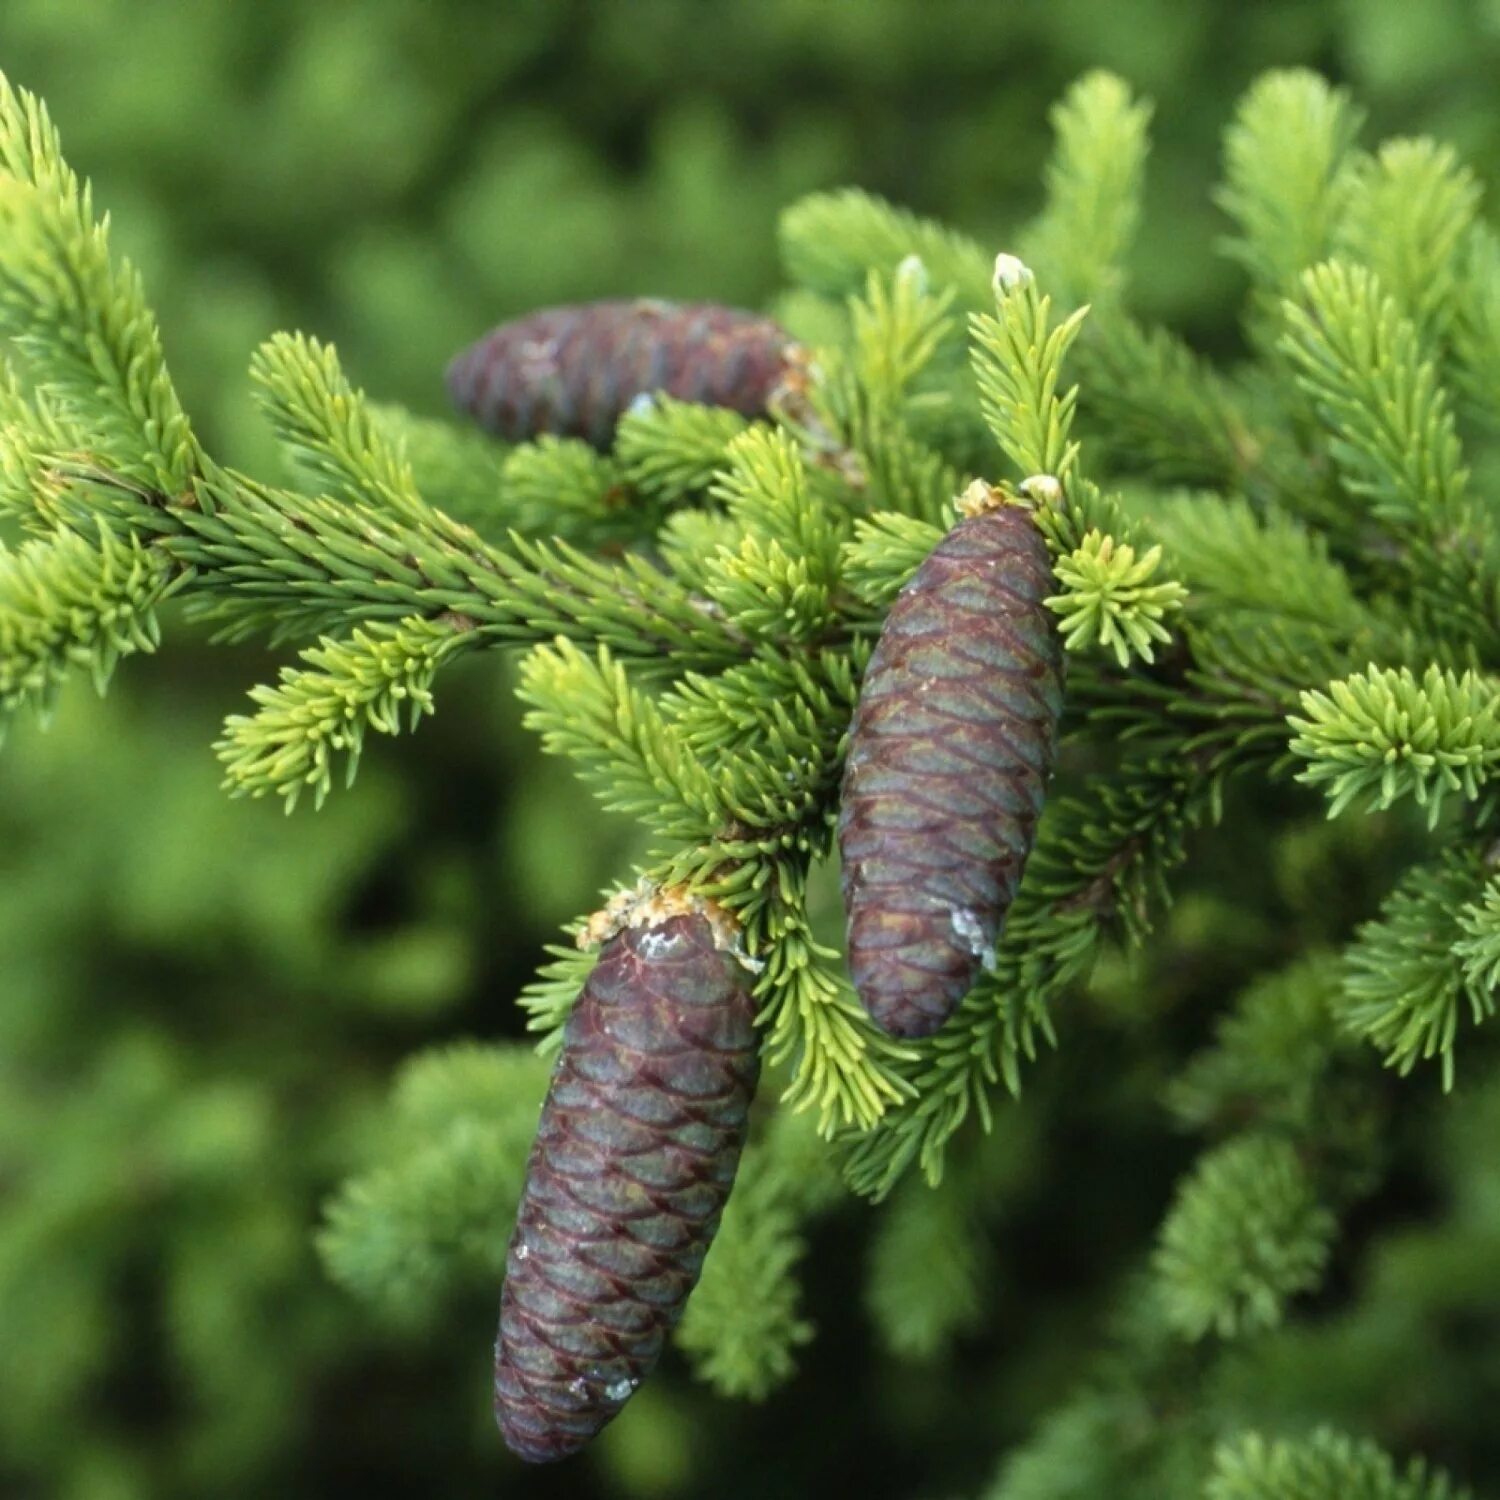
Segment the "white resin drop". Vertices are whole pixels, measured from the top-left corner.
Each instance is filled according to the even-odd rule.
[[[954,908],[950,915],[951,924],[956,935],[962,940],[972,953],[980,958],[982,966],[987,970],[993,970],[996,963],[996,954],[992,945],[987,941],[983,927],[978,917],[972,910],[965,908]]]
[[[1028,266],[1016,256],[1003,252],[995,258],[993,278],[993,285],[997,295],[1001,295],[1033,281],[1034,275]]]
[[[911,282],[919,295],[925,295],[929,292],[930,281],[927,269],[920,255],[913,253],[904,257],[896,267],[896,279]]]
[[[649,930],[641,935],[637,943],[638,951],[646,958],[655,959],[670,955],[680,951],[683,941],[679,933],[668,933],[658,930]]]

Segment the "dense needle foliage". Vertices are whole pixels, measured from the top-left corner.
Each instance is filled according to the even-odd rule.
[[[1315,906],[1340,859],[1372,849],[1392,878],[1356,931],[1242,929],[1244,987],[1211,1008],[1215,1038],[1176,1039],[1168,1105],[1203,1150],[1164,1191],[1157,1247],[1117,1289],[1106,1352],[1002,1466],[993,1494],[1446,1496],[1457,1486],[1385,1457],[1359,1434],[1420,1448],[1423,1422],[1383,1418],[1371,1361],[1441,1347],[1456,1386],[1465,1367],[1435,1317],[1474,1317],[1492,1216],[1481,1177],[1486,1042],[1500,940],[1488,782],[1500,753],[1494,691],[1500,543],[1484,509],[1500,378],[1500,253],[1458,156],[1422,139],[1365,148],[1349,97],[1307,73],[1278,73],[1255,84],[1229,126],[1221,200],[1246,284],[1243,360],[1215,367],[1133,313],[1126,264],[1137,230],[1149,111],[1113,76],[1087,76],[1061,103],[1042,213],[1007,244],[1025,263],[995,278],[994,249],[856,191],[803,198],[782,219],[786,320],[818,353],[808,402],[764,423],[661,400],[631,413],[609,455],[549,438],[510,449],[361,396],[326,343],[277,335],[254,357],[253,387],[288,460],[282,472],[222,463],[177,395],[142,281],[117,257],[36,102],[7,91],[0,114],[3,317],[11,340],[1,505],[24,532],[0,569],[0,688],[8,711],[45,710],[71,674],[104,684],[184,612],[297,654],[228,718],[216,745],[228,787],[333,820],[366,750],[431,713],[462,656],[518,645],[525,721],[611,809],[645,825],[652,841],[617,878],[686,881],[737,912],[753,956],[770,1074],[743,1177],[678,1340],[697,1374],[725,1396],[763,1397],[790,1378],[824,1310],[798,1291],[805,1239],[853,1193],[882,1201],[865,1300],[882,1339],[907,1358],[941,1352],[983,1312],[995,1201],[1017,1168],[967,1126],[1049,1108],[1046,1069],[1065,1064],[1074,1012],[1109,1016],[1128,1039],[1183,985],[1157,933],[1169,896],[1237,843]],[[1064,763],[996,966],[932,1043],[894,1044],[869,1029],[843,978],[827,862],[844,731],[884,608],[953,518],[952,501],[976,474],[1020,489],[1055,479],[1066,502],[1043,511],[1060,590],[1051,601],[1070,651]],[[546,1063],[512,1043],[441,1049],[408,1064],[373,1165],[333,1199],[320,1244],[332,1273],[376,1306],[418,1323],[497,1276]],[[1453,1186],[1452,1227],[1390,1241],[1359,1300],[1326,1278],[1402,1144],[1393,1116],[1427,1077],[1459,1095],[1432,1148]],[[202,1103],[214,1170],[255,1172],[277,1129],[231,1092]],[[546,1048],[592,960],[572,943],[583,909],[522,1001]],[[170,1062],[143,1050],[117,1077],[144,1102],[170,1097]],[[1314,832],[1303,783],[1351,832]],[[1452,1443],[1455,1466],[1480,1470],[1484,1450]],[[199,1138],[166,1113],[162,1147]],[[1427,1423],[1461,1433],[1433,1391]],[[1132,980],[1115,940],[1144,947]]]

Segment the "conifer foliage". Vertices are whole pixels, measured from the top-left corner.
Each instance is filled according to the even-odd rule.
[[[1148,110],[1114,77],[1085,77],[1060,104],[1044,209],[1004,255],[857,191],[817,195],[787,210],[781,247],[814,343],[801,383],[768,413],[655,395],[508,447],[367,401],[326,345],[278,335],[255,356],[251,383],[287,455],[284,476],[239,473],[205,451],[175,391],[141,278],[118,257],[40,102],[0,87],[0,318],[9,341],[0,392],[0,508],[28,537],[0,554],[0,712],[44,711],[72,674],[105,688],[124,659],[156,650],[176,609],[298,653],[226,726],[216,749],[231,793],[318,803],[354,777],[369,737],[409,730],[440,704],[443,669],[476,651],[519,647],[525,721],[608,808],[643,824],[651,843],[623,887],[679,891],[726,914],[744,962],[733,989],[754,1014],[768,1077],[734,1194],[676,1337],[697,1372],[722,1393],[760,1397],[789,1375],[810,1332],[795,1278],[806,1227],[846,1191],[895,1202],[870,1305],[894,1347],[931,1346],[975,1305],[973,1236],[944,1184],[939,1235],[923,1235],[912,1205],[971,1116],[986,1128],[1046,1041],[1066,1046],[1068,1009],[1108,939],[1142,944],[1187,853],[1212,841],[1234,781],[1325,800],[1330,818],[1407,817],[1410,867],[1341,952],[1294,955],[1227,1002],[1212,1043],[1186,1062],[1166,1102],[1205,1150],[1179,1184],[1099,1380],[1048,1419],[996,1478],[997,1500],[1079,1493],[1419,1497],[1461,1493],[1447,1478],[1335,1433],[1281,1436],[1201,1370],[1289,1318],[1337,1253],[1340,1216],[1377,1182],[1389,1067],[1451,1083],[1493,1006],[1500,938],[1492,778],[1500,761],[1500,534],[1484,491],[1500,409],[1500,257],[1467,168],[1429,141],[1359,147],[1360,116],[1343,93],[1308,73],[1277,73],[1253,86],[1228,129],[1221,203],[1244,278],[1247,361],[1223,370],[1131,313],[1127,270],[1147,153]],[[978,480],[1025,529],[1036,573],[1027,615],[1043,722],[1062,712],[1055,776],[1041,804],[1046,757],[1016,746],[1028,830],[951,987],[945,1025],[875,1027],[855,996],[821,904],[861,688],[880,689],[876,640],[961,523],[956,501]],[[495,1275],[541,1080],[524,1048],[438,1054],[407,1078],[396,1109],[432,1138],[348,1186],[331,1208],[321,1247],[336,1276],[378,1304],[418,1311],[454,1283]],[[583,915],[520,999],[545,1050],[564,1049],[550,1105],[592,1064],[579,1042],[619,949],[593,954]],[[557,1347],[529,1372],[554,1394],[581,1378],[576,1438],[650,1361],[631,1351],[598,1392],[566,1363],[598,1352]],[[675,1318],[721,1203],[739,1124],[702,1143],[715,1194],[668,1279]],[[890,1268],[910,1244],[947,1261],[926,1278],[941,1293],[926,1311],[903,1306]],[[568,1140],[545,1127],[521,1210],[522,1240]],[[962,818],[952,779],[932,778],[936,818]],[[536,1290],[512,1254],[508,1307]],[[755,1068],[744,1058],[733,1094],[745,1106]]]

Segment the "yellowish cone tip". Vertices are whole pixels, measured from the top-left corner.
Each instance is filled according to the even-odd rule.
[[[790,343],[783,354],[783,368],[767,399],[767,410],[774,416],[792,420],[801,420],[811,411],[810,393],[821,375],[811,350],[806,345]]]
[[[767,399],[767,411],[778,420],[798,430],[802,454],[811,464],[834,473],[853,490],[862,491],[869,485],[867,465],[860,456],[843,445],[818,414],[813,398],[814,389],[824,376],[810,348],[799,344],[790,344],[784,353],[782,373]]]
[[[577,946],[587,949],[601,946],[626,928],[653,928],[675,917],[694,915],[702,917],[708,923],[716,948],[731,954],[745,969],[759,973],[765,961],[753,958],[744,950],[740,925],[731,912],[716,903],[682,886],[659,886],[644,878],[633,887],[616,893],[604,907],[589,918],[577,935]]]
[[[961,518],[967,519],[1009,506],[1019,506],[1030,509],[1058,505],[1063,498],[1063,490],[1058,478],[1049,474],[1037,474],[1022,481],[1013,490],[1004,485],[996,486],[982,479],[975,479],[955,500],[955,510]]]

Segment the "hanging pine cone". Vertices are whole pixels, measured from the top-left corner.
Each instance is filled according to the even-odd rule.
[[[543,310],[502,325],[456,357],[447,370],[448,387],[455,404],[502,437],[515,442],[545,434],[582,437],[601,449],[609,444],[618,420],[637,396],[658,391],[683,400],[732,408],[748,416],[759,416],[795,358],[795,346],[779,325],[759,315],[707,303],[678,303],[646,298],[589,303]]]
[[[759,1067],[753,1008],[743,970],[703,907],[661,917],[648,913],[607,941],[566,1025],[564,1045],[543,1107],[507,1261],[495,1366],[495,1410],[507,1446],[528,1462],[558,1460],[578,1450],[614,1417],[654,1364],[696,1281],[735,1175]]]
[[[967,514],[936,547],[895,600],[870,661],[851,728],[839,823],[850,967],[857,992],[874,1020],[892,1036],[927,1037],[942,1025],[992,954],[1036,833],[1061,705],[1062,659],[1052,617],[1042,600],[1055,588],[1045,545],[1029,511],[976,484],[965,498]]]

